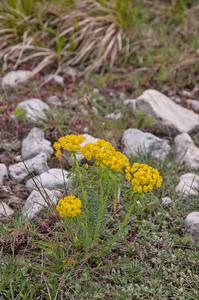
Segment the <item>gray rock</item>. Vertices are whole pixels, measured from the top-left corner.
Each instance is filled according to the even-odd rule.
[[[186,99],[186,103],[190,104],[194,110],[199,111],[199,101],[197,100],[190,99]]]
[[[49,169],[48,165],[47,164],[47,155],[44,153],[42,153],[32,158],[23,162],[20,162],[16,164],[12,165],[9,166],[9,174],[11,178],[15,179],[19,183],[23,181],[23,180],[29,173],[33,173],[37,175],[43,173]]]
[[[99,89],[97,88],[93,88],[93,93],[95,94],[100,93]]]
[[[125,101],[124,99],[124,103],[123,101],[124,105],[127,105],[132,106],[133,114],[135,114],[136,108],[136,99],[126,99]]]
[[[22,213],[20,219],[24,221],[29,219],[30,220],[34,219],[37,216],[41,213],[44,208],[46,208],[53,203],[56,205],[59,199],[61,199],[61,193],[57,191],[51,191],[47,189],[46,188],[44,192],[44,190],[39,192],[40,191],[33,191],[29,196],[26,201],[24,206],[22,210]],[[41,194],[42,192],[42,196]]]
[[[199,148],[196,147],[191,137],[186,133],[183,133],[175,137],[174,142],[174,153],[175,161],[180,163],[184,162],[187,166],[199,169]]]
[[[120,113],[112,113],[105,116],[105,117],[109,119],[113,119],[111,120],[115,119],[116,120],[121,118],[122,116],[122,114]]]
[[[186,97],[191,97],[192,93],[188,91],[184,90],[183,91],[182,89],[181,94]]]
[[[64,78],[62,76],[58,75],[50,74],[51,75],[46,75],[45,78],[45,80],[50,81],[52,79],[57,83],[63,86],[64,86]]]
[[[173,137],[180,133],[185,132],[191,132],[199,128],[199,115],[190,110],[180,106],[175,103],[169,98],[163,94],[153,89],[147,90],[141,95],[137,98],[136,103],[136,111],[142,109],[146,111],[146,115],[154,117],[154,122],[153,127],[157,130],[168,135],[169,132]]]
[[[122,139],[123,149],[123,153],[129,157],[133,156],[137,156],[137,152],[142,153],[140,154],[145,155],[151,151],[151,155],[155,158],[157,159],[161,159],[165,157],[169,152],[171,147],[168,145],[168,141],[161,139],[150,133],[146,133],[141,131],[137,129],[131,129],[131,128],[124,131]]]
[[[183,174],[180,178],[180,181],[178,185],[176,186],[175,191],[178,192],[182,193],[186,196],[191,195],[198,195],[199,181],[199,176],[195,174],[191,173],[185,173],[187,174]]]
[[[55,96],[51,96],[47,98],[47,101],[52,104],[54,105],[58,105],[62,103],[61,102],[58,96],[54,95]]]
[[[44,111],[45,110],[49,110],[49,106],[44,102],[39,99],[35,98],[27,100],[26,100],[19,103],[17,106],[21,107],[25,110],[26,114],[26,119],[29,121],[42,123],[45,120],[47,120],[47,117]]]
[[[19,71],[12,71],[7,73],[2,79],[2,84],[1,82],[2,87],[6,85],[16,86],[18,83],[17,81],[21,80],[25,81],[25,78],[29,76],[31,72],[29,71],[21,70],[17,70]]]
[[[174,95],[174,96],[169,97],[174,101],[179,104],[180,102],[181,104],[181,98],[178,96]]]
[[[14,161],[17,162],[22,162],[23,160],[22,156],[20,155],[18,155],[14,157]]]
[[[3,202],[1,202],[0,205],[0,220],[4,220],[4,219],[13,215],[14,211],[12,208],[5,203]]]
[[[83,131],[84,134],[88,134],[89,130],[88,126],[87,128],[86,126],[83,130]]]
[[[193,212],[189,214],[188,214],[185,220],[185,233],[189,236],[191,237],[191,242],[193,243],[197,241],[199,241],[199,212]]]
[[[65,188],[69,180],[67,177],[69,173],[66,171],[61,169],[55,168],[54,169],[50,169],[46,172],[41,174],[42,175],[35,176],[33,182],[33,179],[29,179],[26,183],[27,188],[31,191],[33,190],[31,189],[46,188],[52,190],[56,188],[63,189]],[[35,181],[37,185],[37,187],[34,182]]]
[[[41,153],[46,153],[47,155],[51,155],[53,152],[54,151],[51,145],[51,142],[45,139],[44,137],[44,133],[42,130],[35,127],[33,128],[32,128],[28,135],[22,142],[22,146],[21,153],[24,160],[30,159],[31,158]]]
[[[8,174],[7,168],[5,164],[1,163],[0,166],[0,184],[1,186],[4,182],[5,177],[9,175]]]

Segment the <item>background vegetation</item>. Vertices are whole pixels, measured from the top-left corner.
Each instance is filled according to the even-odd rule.
[[[12,70],[31,70],[30,80],[25,84],[0,90],[0,121],[3,135],[0,152],[0,159],[8,165],[14,162],[13,157],[20,153],[20,142],[35,124],[28,124],[23,110],[15,110],[17,103],[31,97],[46,100],[48,96],[56,94],[61,98],[61,106],[51,106],[48,115],[48,120],[42,128],[46,136],[52,143],[62,136],[70,133],[83,134],[83,128],[88,127],[89,133],[97,137],[110,141],[117,150],[121,150],[120,140],[124,130],[131,127],[152,132],[152,120],[141,110],[134,117],[131,109],[122,102],[128,97],[134,98],[147,88],[154,88],[167,94],[172,91],[174,95],[181,96],[184,89],[190,92],[194,98],[198,99],[199,61],[199,41],[198,34],[199,6],[197,0],[156,0],[152,1],[114,0],[57,1],[33,0],[1,0],[0,5],[0,62],[2,69],[2,76]],[[11,203],[15,211],[14,217],[0,227],[1,256],[0,261],[0,299],[39,299],[47,300],[78,299],[130,299],[173,300],[198,299],[199,279],[198,269],[199,261],[199,245],[191,243],[189,238],[184,235],[184,219],[188,213],[199,210],[198,194],[185,199],[174,191],[181,175],[187,172],[199,172],[174,162],[171,153],[162,161],[156,161],[149,155],[145,158],[140,155],[133,162],[145,163],[157,169],[164,180],[161,188],[144,196],[134,211],[124,233],[114,246],[109,254],[99,258],[99,248],[87,252],[80,248],[74,250],[69,236],[64,227],[55,208],[51,206],[32,222],[23,224],[19,218],[22,204]],[[111,220],[107,227],[108,236],[116,232],[131,204],[125,194],[127,181],[123,178],[120,197],[116,212],[110,207]],[[61,74],[63,66],[71,66],[78,70],[78,75],[73,78],[65,77],[66,88],[60,87],[53,83],[42,86],[39,76],[51,73]],[[48,163],[50,167],[70,168],[54,157],[49,157]],[[15,195],[25,195],[23,199],[28,198],[24,187],[11,182]],[[104,116],[113,112],[122,112],[122,118],[117,120],[109,120]],[[171,197],[172,203],[167,206],[162,203],[162,197]],[[9,114],[14,111],[18,119],[14,121]],[[198,134],[191,136],[199,146]],[[99,245],[103,249],[103,236]],[[4,200],[2,190],[0,200]]]

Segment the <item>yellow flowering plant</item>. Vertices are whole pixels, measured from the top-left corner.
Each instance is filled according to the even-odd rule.
[[[114,147],[110,143],[103,140],[99,140],[94,143],[81,144],[85,141],[85,137],[80,135],[68,135],[59,139],[54,145],[57,157],[61,155],[66,158],[66,155],[61,151],[66,149],[73,158],[74,162],[72,169],[74,173],[70,188],[79,198],[72,196],[68,196],[60,200],[57,206],[60,216],[68,220],[69,227],[68,227],[74,247],[80,240],[87,250],[93,248],[97,243],[110,218],[107,211],[110,211],[111,195],[116,195],[119,188],[123,173],[125,171],[127,180],[131,185],[130,190],[134,197],[129,209],[118,231],[106,245],[103,252],[109,251],[114,242],[121,234],[128,221],[131,213],[136,205],[140,193],[145,193],[153,190],[154,185],[159,188],[162,183],[162,178],[157,170],[145,164],[135,163],[131,166],[127,157],[123,154],[116,151]],[[87,163],[83,166],[80,165],[77,158],[77,154],[81,154],[89,161],[93,163]],[[74,236],[79,237],[79,241],[75,242]]]

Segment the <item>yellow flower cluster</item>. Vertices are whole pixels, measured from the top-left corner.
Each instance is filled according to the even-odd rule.
[[[132,167],[127,167],[125,171],[126,173],[126,179],[132,183],[134,192],[138,192],[139,193],[143,191],[146,192],[151,191],[153,190],[153,186],[156,185],[156,187],[160,187],[162,184],[163,179],[162,178],[157,170],[145,164],[134,163]],[[133,179],[131,181],[131,179],[133,175]]]
[[[55,156],[56,155],[58,158],[61,153],[61,149],[66,149],[74,153],[81,150],[81,147],[79,146],[86,138],[84,136],[80,135],[68,135],[64,137],[63,137],[58,140],[58,142],[55,142],[53,146],[55,148],[56,152]]]
[[[127,157],[121,153],[120,152],[116,152],[114,147],[110,143],[105,141],[101,139],[102,140],[99,140],[95,143],[89,143],[82,147],[82,148],[80,152],[85,156],[87,160],[89,160],[93,157],[95,158],[97,166],[98,166],[101,161],[103,166],[108,166],[113,170],[119,172],[125,166],[129,166],[129,161]]]
[[[115,149],[110,143],[105,141],[101,139],[94,143],[89,143],[83,146],[79,146],[87,139],[81,135],[68,135],[61,138],[53,145],[56,150],[56,156],[58,157],[61,153],[61,149],[66,149],[74,153],[79,152],[89,161],[93,157],[96,161],[96,165],[100,165],[110,167],[110,169],[119,172],[125,167],[126,179],[132,183],[134,192],[138,192],[139,193],[143,191],[146,192],[153,190],[153,186],[160,187],[162,184],[162,178],[157,170],[145,164],[134,163],[132,167],[130,166],[128,158],[120,152],[115,151]],[[85,164],[85,168],[88,168],[88,164]],[[67,214],[62,212],[63,215]],[[59,207],[63,207],[63,205]]]
[[[61,217],[65,217],[67,216],[72,217],[76,216],[81,213],[81,209],[80,211],[81,205],[81,201],[80,199],[75,197],[76,196],[68,196],[60,200],[56,208],[58,211]]]

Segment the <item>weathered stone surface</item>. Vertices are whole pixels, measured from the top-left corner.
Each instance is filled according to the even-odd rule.
[[[192,243],[199,241],[199,212],[193,212],[189,214],[188,214],[185,220],[185,232],[188,236],[192,237],[191,238]]]
[[[137,129],[131,129],[131,128],[124,131],[122,139],[123,149],[123,153],[129,157],[133,156],[137,156],[137,152],[142,153],[140,154],[145,155],[151,151],[151,155],[156,159],[163,158],[169,153],[171,147],[169,146],[167,141],[157,137],[154,135],[150,133],[146,133],[141,131]]]
[[[41,153],[33,158],[24,161],[24,163],[22,162],[12,165],[9,166],[9,175],[18,182],[22,182],[25,177],[30,173],[33,173],[37,175],[43,173],[49,169],[48,165],[47,164],[47,156],[45,153]]]
[[[41,153],[46,153],[47,155],[51,155],[53,152],[54,151],[51,145],[51,142],[45,139],[44,136],[44,132],[40,129],[33,127],[35,128],[32,128],[28,135],[22,142],[22,146],[21,153],[24,160],[30,159],[31,158]]]
[[[47,189],[44,190],[46,191],[40,191],[42,192],[42,196],[41,194],[39,191],[32,191],[32,192],[29,197],[28,197],[22,210],[21,219],[25,221],[26,220],[28,219],[31,220],[33,219],[41,213],[43,209],[47,207],[53,203],[56,205],[62,194],[60,192],[56,191],[51,191]]]
[[[6,204],[7,203],[2,202],[1,204],[0,202],[0,220],[3,220],[8,217],[13,216],[11,215],[15,212],[14,211],[11,207]]]
[[[177,103],[179,103],[177,104],[181,103],[181,98],[180,97],[175,95],[176,96],[171,96],[170,99],[171,99]]]
[[[181,95],[187,97],[191,97],[192,95],[193,94],[189,91],[183,90],[181,91]]]
[[[199,111],[199,101],[198,100],[190,99],[186,99],[186,103],[187,103],[192,106],[190,107],[192,108],[196,111]]]
[[[14,161],[17,162],[22,162],[23,160],[22,156],[20,155],[18,155],[14,157]]]
[[[16,81],[23,79],[21,80],[25,81],[25,78],[29,76],[31,72],[29,71],[21,70],[17,70],[19,71],[12,71],[7,73],[2,79],[2,84],[1,82],[2,87],[6,85],[16,86],[19,83]]]
[[[69,180],[69,178],[67,178],[68,172],[64,170],[56,168],[52,169],[50,169],[46,172],[34,177],[34,180],[33,179],[29,179],[26,183],[27,188],[31,191],[33,190],[31,189],[46,188],[52,190],[56,188],[64,189]],[[35,180],[37,187],[34,182]]]
[[[183,174],[180,178],[180,181],[178,185],[176,186],[175,191],[177,192],[184,193],[185,196],[192,195],[196,195],[198,194],[199,184],[199,176],[195,174],[191,173],[185,173],[187,174]]]
[[[62,76],[58,75],[50,74],[51,75],[46,75],[45,78],[45,80],[49,80],[49,81],[53,79],[55,82],[63,86],[64,86],[64,78]]]
[[[154,117],[154,123],[153,125],[154,129],[158,130],[162,133],[168,134],[169,132],[173,137],[180,133],[185,132],[191,132],[199,128],[199,115],[192,111],[178,105],[173,101],[169,98],[163,94],[153,89],[150,89],[143,92],[143,94],[138,97],[136,101],[136,111],[144,108],[146,115]]]
[[[47,120],[47,117],[44,111],[45,110],[49,110],[49,106],[44,102],[39,99],[35,98],[27,100],[26,100],[19,103],[17,106],[22,107],[26,112],[26,119],[29,121],[42,123],[45,120]]]
[[[105,117],[109,119],[113,119],[111,120],[115,119],[116,120],[121,118],[122,116],[122,114],[120,113],[112,113],[105,116]]]
[[[183,133],[175,137],[174,142],[174,154],[175,160],[176,162],[185,163],[187,166],[199,169],[199,148],[196,147],[193,140],[192,139],[187,133]]]
[[[47,98],[47,101],[52,104],[54,105],[58,105],[62,103],[61,102],[58,96],[54,95],[55,96],[51,96]]]
[[[88,126],[87,128],[86,126],[83,130],[83,131],[84,134],[88,134],[89,130]]]
[[[5,164],[1,163],[0,166],[0,184],[1,186],[4,182],[5,177],[9,175],[8,174],[7,168]]]

